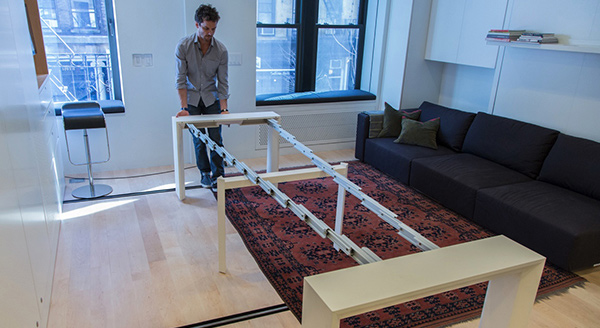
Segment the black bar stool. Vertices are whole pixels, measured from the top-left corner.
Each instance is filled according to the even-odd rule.
[[[110,148],[108,140],[108,133],[104,114],[100,106],[97,102],[75,102],[62,104],[62,114],[64,126],[68,157],[70,162],[74,165],[86,165],[89,179],[89,185],[77,188],[72,192],[72,196],[76,198],[90,199],[104,196],[109,194],[114,190],[110,186],[102,184],[94,184],[92,172],[92,164],[98,164],[107,162],[110,158]],[[106,132],[106,139],[108,151],[107,159],[103,161],[92,162],[91,157],[88,136],[88,129],[95,129],[97,128],[104,128]],[[86,153],[86,162],[82,163],[75,163],[71,158],[67,133],[68,130],[83,130],[83,134]]]

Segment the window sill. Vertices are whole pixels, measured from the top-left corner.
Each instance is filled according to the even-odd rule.
[[[100,101],[96,101],[99,103],[104,114],[111,114],[124,113],[125,111],[124,105],[122,101],[120,100],[98,100]],[[64,103],[56,103],[55,106],[55,115],[57,116],[61,116],[61,112],[62,104]]]
[[[324,103],[331,102],[357,101],[364,100],[375,100],[376,96],[368,92],[360,90],[345,90],[343,91],[313,92],[306,92],[286,94],[265,94],[256,96],[256,106],[282,105],[291,104]]]

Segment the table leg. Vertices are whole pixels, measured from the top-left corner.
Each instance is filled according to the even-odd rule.
[[[185,199],[185,181],[184,164],[182,132],[182,128],[180,128],[179,124],[175,121],[175,117],[173,117],[172,122],[173,141],[174,157],[174,164],[175,186],[177,196],[181,200]]]
[[[226,225],[225,202],[225,182],[223,177],[219,177],[217,180],[217,187],[218,225],[218,240],[219,272],[223,273],[227,273],[226,258]]]
[[[527,327],[531,309],[536,297],[538,287],[545,263],[542,261],[537,265],[529,267],[520,272],[516,272],[508,275],[504,275],[490,280],[488,286],[482,314],[479,327]]]
[[[329,308],[315,291],[310,284],[304,283],[302,311],[302,328],[339,328],[341,318],[330,310]]]
[[[279,171],[279,166],[278,162],[279,158],[279,133],[274,129],[270,126],[268,126],[267,162],[266,172],[275,172]]]
[[[338,184],[338,193],[336,211],[335,228],[335,232],[342,236],[343,225],[343,221],[345,204],[345,195],[346,193],[345,188]],[[344,170],[340,174],[347,178],[347,164],[343,162],[344,166]],[[335,250],[339,251],[339,247],[337,245],[333,245]]]

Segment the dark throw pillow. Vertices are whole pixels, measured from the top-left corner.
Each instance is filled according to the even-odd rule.
[[[425,122],[422,122],[406,119],[402,121],[402,129],[400,135],[394,142],[398,143],[421,146],[430,148],[437,149],[436,139],[440,124],[440,118],[436,118]]]
[[[402,123],[403,117],[413,120],[418,120],[421,114],[421,110],[416,110],[411,112],[401,111],[395,109],[386,102],[385,105],[383,120],[383,126],[381,132],[377,136],[377,138],[386,137],[398,137],[401,132],[402,127]]]

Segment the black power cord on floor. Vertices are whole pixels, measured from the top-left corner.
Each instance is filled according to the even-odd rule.
[[[121,179],[138,178],[152,176],[175,172],[174,171],[173,169],[170,170],[157,172],[145,174],[129,176],[115,177],[110,177],[100,178],[94,177],[94,180],[116,180]],[[77,180],[77,182],[82,182],[88,180],[89,180],[89,178],[81,177],[76,177],[66,176],[64,177],[70,180]],[[188,166],[190,167],[185,167],[184,170],[191,169],[189,168],[194,168],[197,166]]]
[[[258,318],[286,311],[290,309],[284,304],[277,305],[263,308],[240,313],[209,320],[193,324],[182,326],[177,328],[214,328],[223,326],[239,322]]]

